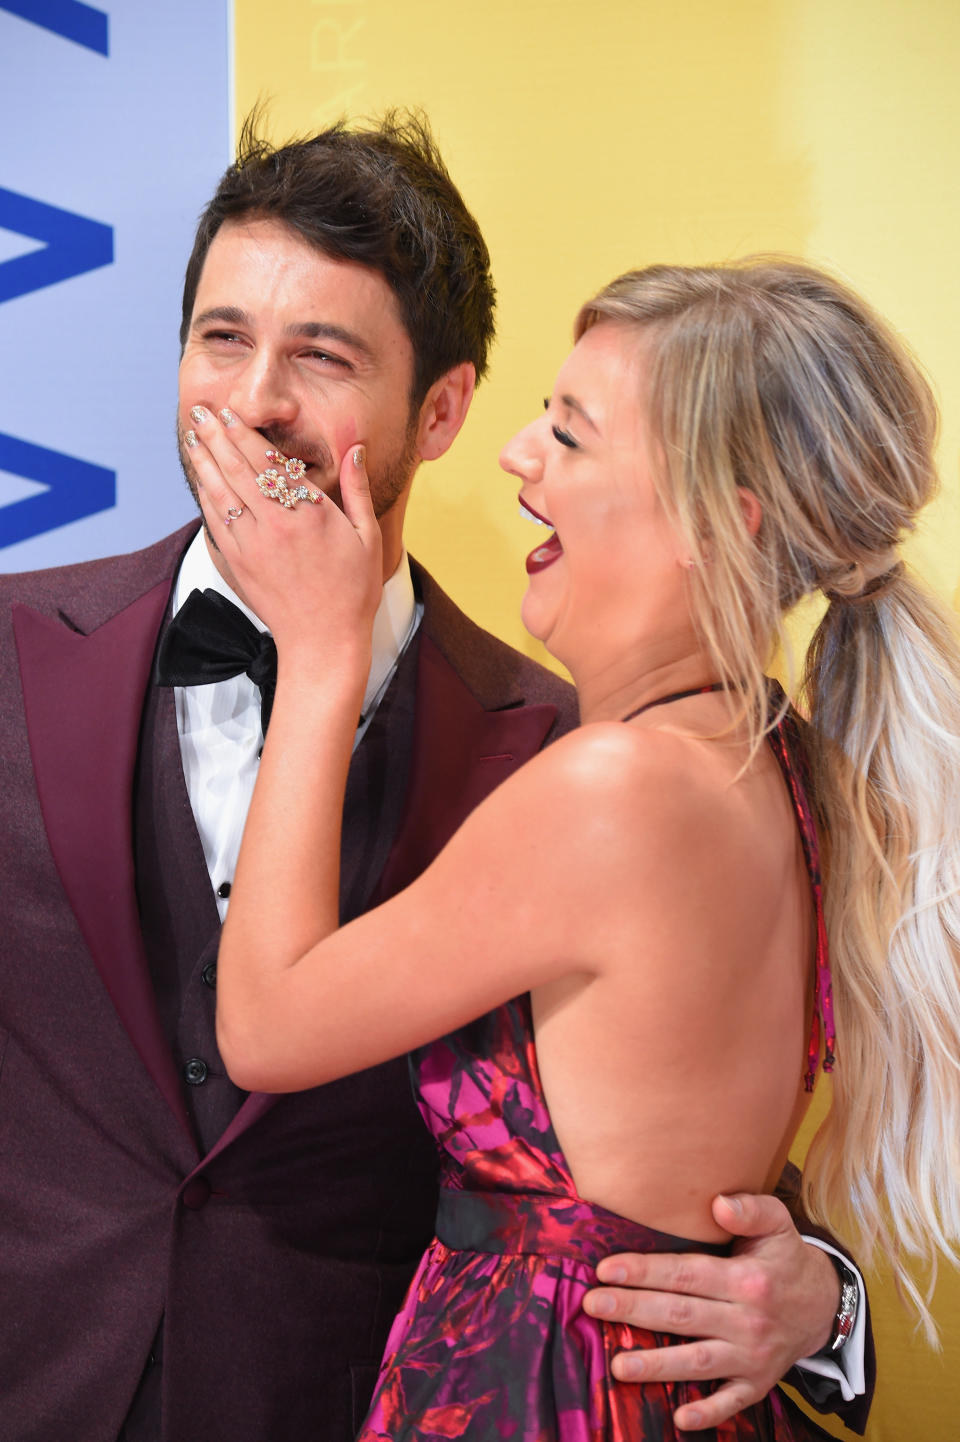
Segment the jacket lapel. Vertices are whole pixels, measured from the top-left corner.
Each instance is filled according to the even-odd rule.
[[[420,645],[415,728],[407,799],[397,837],[373,897],[373,905],[383,901],[410,883],[427,866],[475,806],[541,748],[556,717],[556,707],[547,704],[486,711],[429,636],[423,636]]]
[[[407,793],[414,734],[419,646],[417,639],[400,659],[396,674],[353,757],[347,779],[343,816],[341,856],[341,925],[366,911],[395,841]]]
[[[29,739],[40,802],[51,851],[68,900],[112,1002],[146,1068],[189,1136],[190,1129],[171,1055],[159,1022],[139,925],[131,830],[132,790],[144,693],[148,684],[157,635],[169,597],[170,582],[167,578],[85,636],[53,618],[23,606],[15,607],[14,628],[23,689]]]

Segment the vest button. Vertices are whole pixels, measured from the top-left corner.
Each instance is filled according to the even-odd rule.
[[[205,1175],[201,1174],[190,1179],[185,1185],[181,1194],[181,1202],[187,1209],[194,1210],[202,1209],[210,1197],[212,1189],[210,1183]]]
[[[208,1066],[201,1058],[192,1058],[186,1062],[183,1073],[186,1082],[192,1086],[199,1086],[204,1084],[208,1075]]]
[[[226,899],[230,896],[231,890],[231,881],[224,881],[219,884],[216,894],[219,898]]]
[[[201,972],[201,981],[208,987],[212,989],[216,987],[217,971],[217,961],[211,961],[205,965]]]

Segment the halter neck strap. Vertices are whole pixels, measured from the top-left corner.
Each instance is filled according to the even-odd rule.
[[[700,695],[727,689],[725,682],[717,682],[711,684],[671,693],[648,702],[633,710],[621,718],[621,722],[626,722],[638,716],[649,709],[693,696]]]

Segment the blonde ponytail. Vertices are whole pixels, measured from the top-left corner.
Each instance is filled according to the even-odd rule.
[[[808,653],[804,689],[812,725],[809,748],[815,791],[824,819],[825,904],[842,1053],[834,1078],[834,1104],[811,1148],[805,1175],[809,1205],[822,1216],[854,1216],[869,1249],[879,1242],[929,1326],[924,1300],[898,1264],[898,1250],[932,1261],[935,1248],[954,1258],[960,1231],[960,1006],[957,999],[960,926],[960,653],[952,617],[900,566],[873,596],[831,600]]]

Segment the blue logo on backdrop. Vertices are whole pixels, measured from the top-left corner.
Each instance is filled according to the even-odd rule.
[[[44,493],[7,504],[0,515],[0,545],[11,545],[107,509],[116,504],[116,473],[106,468],[0,433],[0,469],[47,487]]]
[[[0,0],[0,8],[36,24],[76,43],[106,56],[108,52],[108,18],[106,13],[79,0]]]
[[[59,283],[114,262],[113,229],[107,225],[0,187],[0,227],[42,243],[42,248],[0,263],[0,303]],[[116,473],[82,460],[0,433],[0,469],[46,487],[43,493],[9,503],[0,510],[0,546],[8,546],[115,506],[116,502]],[[102,11],[75,0],[0,0],[0,8],[106,56],[108,52],[108,16]]]
[[[111,227],[0,187],[0,227],[45,243],[44,248],[0,263],[0,303],[71,278],[114,262],[113,231]]]

